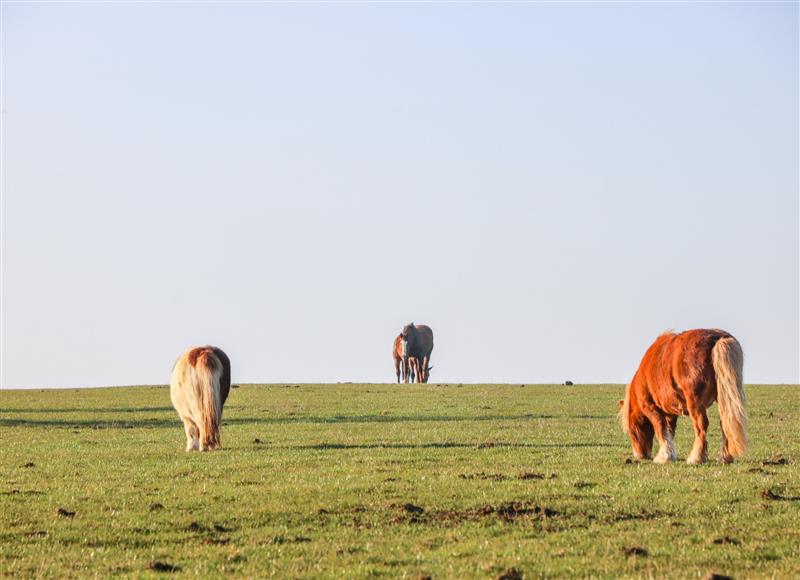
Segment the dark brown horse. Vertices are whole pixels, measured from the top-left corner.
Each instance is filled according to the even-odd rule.
[[[406,343],[402,339],[402,335],[398,335],[395,339],[393,345],[393,356],[398,385],[400,382],[402,372],[402,378],[405,383],[413,382],[414,378],[414,372],[413,359],[409,359],[408,355],[405,352]]]
[[[706,435],[709,422],[705,410],[716,400],[719,406],[722,434],[721,461],[728,463],[745,452],[747,446],[746,429],[747,417],[742,379],[743,355],[739,342],[726,331],[698,329],[686,331],[678,334],[670,332],[660,335],[646,352],[620,404],[619,418],[624,431],[629,435],[634,455],[638,459],[651,458],[654,435],[659,441],[659,451],[654,461],[658,463],[666,463],[676,458],[674,439],[678,416],[687,415],[691,418],[696,437],[693,448],[686,461],[691,464],[706,462],[707,457]]]
[[[418,383],[427,383],[429,378],[429,372],[433,367],[429,366],[431,354],[433,349],[433,334],[431,329],[425,325],[417,325],[410,323],[404,327],[401,333],[402,340],[405,344],[405,353],[413,362],[416,369],[416,379]]]

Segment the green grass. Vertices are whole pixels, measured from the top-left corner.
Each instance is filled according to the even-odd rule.
[[[249,385],[233,390],[225,410],[221,452],[184,453],[184,434],[165,387],[0,392],[0,573],[6,577],[154,576],[147,566],[153,560],[180,567],[178,574],[208,576],[447,577],[494,578],[513,567],[527,577],[701,577],[711,570],[740,577],[800,577],[800,389],[796,386],[748,386],[752,447],[746,457],[732,465],[626,463],[630,446],[614,419],[621,386],[415,385]],[[684,459],[692,444],[691,423],[684,417],[678,425],[678,453]],[[711,411],[710,451],[720,448],[716,406]],[[647,555],[626,555],[631,548],[643,548]],[[76,514],[59,516],[59,508]]]

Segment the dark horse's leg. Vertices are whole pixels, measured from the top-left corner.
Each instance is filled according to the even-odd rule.
[[[396,372],[397,381],[398,385],[400,383],[401,371],[401,359],[395,357],[394,360],[394,364]],[[405,369],[403,369],[404,371],[405,373]]]

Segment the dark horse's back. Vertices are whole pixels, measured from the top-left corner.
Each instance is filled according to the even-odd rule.
[[[231,385],[231,363],[229,358],[226,353],[217,347],[211,347],[214,353],[223,365],[223,372],[220,381],[220,401],[223,406],[228,396]]]
[[[426,325],[415,325],[417,330],[417,338],[418,342],[415,346],[417,351],[416,358],[430,357],[434,345],[432,329]]]

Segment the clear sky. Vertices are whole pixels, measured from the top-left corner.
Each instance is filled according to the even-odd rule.
[[[5,3],[2,9],[2,387],[165,384],[174,360],[188,346],[210,343],[222,347],[232,358],[234,382],[394,381],[391,343],[405,322],[428,323],[435,332],[433,382],[628,382],[651,340],[664,330],[719,326],[736,335],[744,347],[747,382],[800,382],[798,3],[393,4]]]

